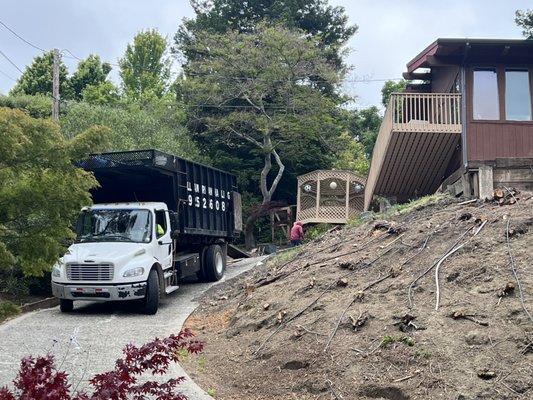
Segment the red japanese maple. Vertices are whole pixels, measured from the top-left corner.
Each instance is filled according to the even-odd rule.
[[[157,338],[150,342],[138,347],[132,344],[126,345],[123,350],[123,358],[117,360],[113,370],[95,375],[90,381],[93,391],[81,391],[72,393],[67,374],[63,371],[58,371],[55,365],[55,360],[52,354],[41,357],[26,357],[21,362],[20,369],[14,383],[15,390],[11,391],[6,387],[0,388],[0,400],[121,400],[126,399],[143,400],[148,398],[162,400],[187,400],[186,396],[179,392],[179,386],[185,378],[181,377],[173,378],[161,383],[154,381],[147,381],[139,382],[139,378],[146,373],[154,375],[165,375],[171,363],[179,361],[179,356],[184,350],[189,354],[196,354],[202,352],[204,344],[198,340],[194,340],[192,332],[186,329],[175,335],[162,339]]]

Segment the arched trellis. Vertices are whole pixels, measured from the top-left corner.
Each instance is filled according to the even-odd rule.
[[[310,223],[332,223],[343,224],[363,211],[364,205],[364,191],[366,184],[366,179],[350,171],[336,170],[317,170],[298,177],[297,220],[301,221],[305,224]]]

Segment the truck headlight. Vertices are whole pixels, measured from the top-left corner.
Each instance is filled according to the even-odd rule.
[[[61,270],[59,266],[55,264],[52,270],[52,276],[57,278],[61,277]]]
[[[127,270],[123,273],[123,277],[132,277],[139,276],[144,274],[144,268],[142,267],[139,267],[135,268]]]

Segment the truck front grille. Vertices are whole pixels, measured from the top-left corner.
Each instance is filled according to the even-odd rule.
[[[114,273],[114,269],[112,264],[108,263],[102,263],[98,264],[67,264],[67,276],[69,280],[76,281],[89,281],[93,282],[104,281],[109,281],[113,280]]]

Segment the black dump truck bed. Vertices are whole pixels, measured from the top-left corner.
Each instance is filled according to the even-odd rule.
[[[92,194],[94,203],[139,202],[165,202],[170,210],[174,211],[173,228],[176,234],[188,236],[204,235],[225,238],[230,238],[242,229],[241,204],[240,194],[237,192],[236,179],[232,174],[156,150],[131,151],[94,154],[79,163],[80,167],[93,173],[100,185]]]

